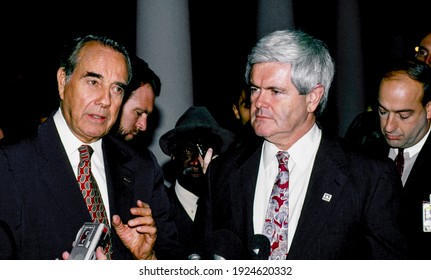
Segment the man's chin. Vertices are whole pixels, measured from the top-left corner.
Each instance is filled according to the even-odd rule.
[[[124,138],[124,140],[128,141],[133,139],[134,138],[134,134],[126,134]]]

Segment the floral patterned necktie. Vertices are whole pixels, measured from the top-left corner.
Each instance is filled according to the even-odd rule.
[[[279,164],[278,172],[275,183],[273,187],[268,206],[264,225],[263,234],[269,238],[271,246],[269,259],[281,260],[286,259],[288,248],[288,228],[289,210],[288,206],[289,192],[289,173],[287,165],[289,157],[288,152],[279,151],[276,156]]]

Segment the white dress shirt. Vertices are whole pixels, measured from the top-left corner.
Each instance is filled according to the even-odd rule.
[[[174,188],[176,194],[178,199],[190,218],[194,221],[197,209],[197,202],[199,198],[199,197],[194,194],[186,189],[180,185],[180,184],[177,179]]]
[[[321,131],[316,124],[287,151],[289,154],[288,166],[289,174],[289,212],[288,235],[288,239],[289,249],[293,238],[301,212],[307,190],[312,169],[321,138]],[[278,162],[275,154],[280,150],[275,145],[267,141],[264,141],[260,162],[254,200],[253,213],[254,230],[255,234],[262,234],[267,208],[272,190],[278,171]]]
[[[413,146],[404,149],[404,166],[402,176],[402,181],[404,187],[415,161],[426,140],[429,136],[431,128],[430,128],[427,133],[418,143]],[[389,155],[389,159],[390,157],[393,161],[395,159],[398,153],[398,148],[390,148]]]
[[[80,159],[80,155],[78,148],[82,145],[89,145],[93,148],[94,152],[91,158],[91,170],[99,188],[106,211],[109,223],[110,223],[110,218],[109,203],[106,179],[105,169],[102,146],[102,140],[99,140],[90,144],[83,143],[72,133],[67,124],[62,114],[61,109],[57,109],[59,110],[54,114],[54,121],[56,126],[67,155],[69,159],[71,166],[77,178],[78,174],[78,167]],[[75,187],[79,188],[78,183]]]

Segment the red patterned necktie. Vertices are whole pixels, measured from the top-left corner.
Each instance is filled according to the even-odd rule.
[[[271,245],[269,259],[286,259],[288,248],[288,224],[289,210],[288,206],[289,192],[289,172],[287,167],[287,163],[289,156],[287,152],[279,151],[276,156],[278,160],[279,166],[278,170],[279,170],[275,183],[273,187],[268,206],[264,226],[263,234],[269,238]]]
[[[83,197],[93,222],[98,223],[103,223],[109,226],[109,222],[107,216],[104,204],[101,195],[100,191],[91,171],[91,157],[93,150],[91,146],[87,145],[83,145],[78,148],[80,155],[80,161],[78,167],[78,182],[80,186]],[[112,255],[112,250],[111,241],[108,237],[108,241],[105,247],[105,253],[110,260]]]
[[[399,148],[398,151],[398,153],[395,159],[394,160],[397,167],[398,171],[400,175],[401,176],[402,176],[404,165],[404,150],[403,148]]]

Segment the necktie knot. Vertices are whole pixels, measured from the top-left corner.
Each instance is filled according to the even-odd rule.
[[[279,173],[282,172],[286,172],[287,170],[287,163],[289,158],[289,154],[288,153],[283,151],[278,151],[276,155],[279,165]]]
[[[80,158],[83,160],[89,160],[91,157],[94,151],[91,146],[87,145],[81,145],[78,149],[80,153]]]
[[[276,155],[279,165],[286,165],[289,158],[289,154],[286,152],[282,151],[278,151]]]

